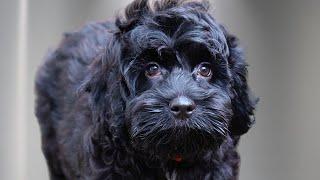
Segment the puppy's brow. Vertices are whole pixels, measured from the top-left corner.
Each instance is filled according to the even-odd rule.
[[[210,51],[210,50],[206,45],[206,44],[198,42],[186,42],[182,47],[179,52],[181,53],[183,57],[187,59],[190,66],[193,67],[198,64],[202,62],[212,62],[215,58],[215,57],[214,53]]]
[[[155,61],[159,59],[160,57],[160,53],[158,52],[156,48],[147,48],[149,49],[145,49],[139,54],[137,59],[141,59],[140,60],[142,59],[144,61]]]

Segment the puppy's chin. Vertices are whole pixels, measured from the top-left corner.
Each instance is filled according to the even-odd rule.
[[[209,151],[215,151],[220,145],[223,141],[224,138],[222,136],[210,134],[204,131],[198,129],[194,129],[180,124],[180,126],[177,126],[156,132],[148,135],[144,137],[132,137],[132,144],[134,149],[150,156],[150,158],[157,159],[163,161],[177,160],[178,161],[182,159],[184,161],[195,161],[203,157],[203,155]]]

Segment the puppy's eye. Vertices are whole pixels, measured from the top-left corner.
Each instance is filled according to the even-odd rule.
[[[204,77],[209,78],[212,76],[212,71],[210,65],[211,64],[205,63],[201,64],[200,64],[197,71],[197,75]]]
[[[160,66],[156,63],[151,63],[146,66],[145,75],[148,77],[154,77],[159,76],[161,75]]]

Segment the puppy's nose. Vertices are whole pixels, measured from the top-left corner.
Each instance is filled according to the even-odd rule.
[[[194,101],[189,98],[185,96],[179,96],[171,101],[169,105],[172,113],[178,118],[181,119],[185,119],[189,117],[190,117],[194,110],[196,106],[194,102]]]

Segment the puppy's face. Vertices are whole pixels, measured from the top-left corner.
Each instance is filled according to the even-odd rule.
[[[134,28],[123,36],[122,71],[126,84],[127,97],[126,113],[127,125],[133,147],[140,151],[146,152],[157,158],[171,159],[178,155],[186,159],[193,159],[209,150],[215,150],[229,134],[229,125],[233,114],[232,101],[231,74],[228,63],[229,50],[226,38],[221,28],[209,15],[183,14],[173,11],[165,13],[171,16],[160,14],[145,18]],[[197,16],[196,20],[184,16]]]
[[[90,96],[89,102],[92,110],[93,120],[97,127],[98,135],[112,136],[130,141],[132,147],[137,151],[156,159],[171,160],[175,158],[193,161],[200,158],[209,151],[216,151],[225,139],[236,139],[248,131],[254,122],[253,115],[257,99],[252,96],[246,80],[247,74],[246,64],[236,38],[230,34],[209,15],[207,5],[201,1],[160,0],[151,7],[146,0],[134,0],[125,10],[125,15],[116,19],[115,24],[106,25],[111,29],[106,35],[107,41],[105,53],[101,57],[94,60],[88,70],[88,74],[80,88],[80,92],[88,92]]]

